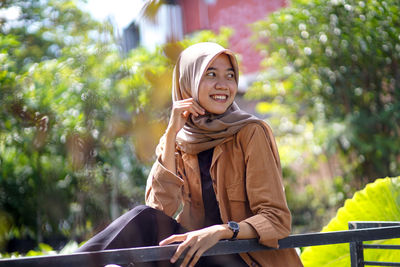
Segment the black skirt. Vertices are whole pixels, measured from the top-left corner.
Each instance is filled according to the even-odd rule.
[[[102,231],[90,239],[75,252],[85,252],[114,249],[151,246],[157,246],[160,241],[174,234],[179,234],[187,232],[177,221],[160,211],[147,206],[142,205],[136,207],[115,220]],[[247,265],[238,254],[233,254],[229,255],[222,255],[201,257],[196,266],[219,267],[225,266],[234,267],[242,267]],[[168,261],[157,261],[159,262],[141,263],[134,263],[133,266],[150,267],[179,266],[180,262],[172,264]]]

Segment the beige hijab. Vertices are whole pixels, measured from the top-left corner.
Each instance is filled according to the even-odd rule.
[[[233,102],[226,112],[218,115],[209,113],[198,117],[190,116],[188,120],[177,136],[177,145],[183,151],[190,154],[196,154],[216,146],[225,140],[226,138],[235,134],[245,125],[252,122],[257,122],[263,124],[261,120],[254,116],[243,111]],[[204,42],[190,46],[181,53],[174,69],[173,78],[173,102],[193,97],[198,102],[198,94],[200,81],[208,67],[215,58],[221,54],[227,54],[234,69],[236,81],[238,83],[239,72],[237,62],[233,52],[217,44],[208,42]]]

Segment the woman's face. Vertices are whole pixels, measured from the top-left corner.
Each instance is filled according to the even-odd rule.
[[[200,105],[209,112],[215,114],[223,114],[233,102],[237,92],[237,83],[236,83],[234,70],[230,61],[229,56],[225,54],[221,54],[214,59],[211,63],[201,79],[199,86],[198,96]]]

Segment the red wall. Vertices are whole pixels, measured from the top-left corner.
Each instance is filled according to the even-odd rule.
[[[215,4],[208,5],[202,0],[179,0],[183,13],[184,33],[187,34],[198,30],[211,29],[217,33],[221,26],[228,26],[234,29],[234,33],[230,40],[230,49],[242,56],[241,69],[244,73],[249,73],[256,72],[259,68],[261,57],[255,49],[250,39],[252,34],[248,24],[264,18],[270,13],[286,5],[286,0],[215,0]]]

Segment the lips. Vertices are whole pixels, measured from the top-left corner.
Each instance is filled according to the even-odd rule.
[[[225,102],[228,98],[228,96],[224,94],[216,94],[214,95],[210,95],[211,98],[216,101],[221,102]]]

